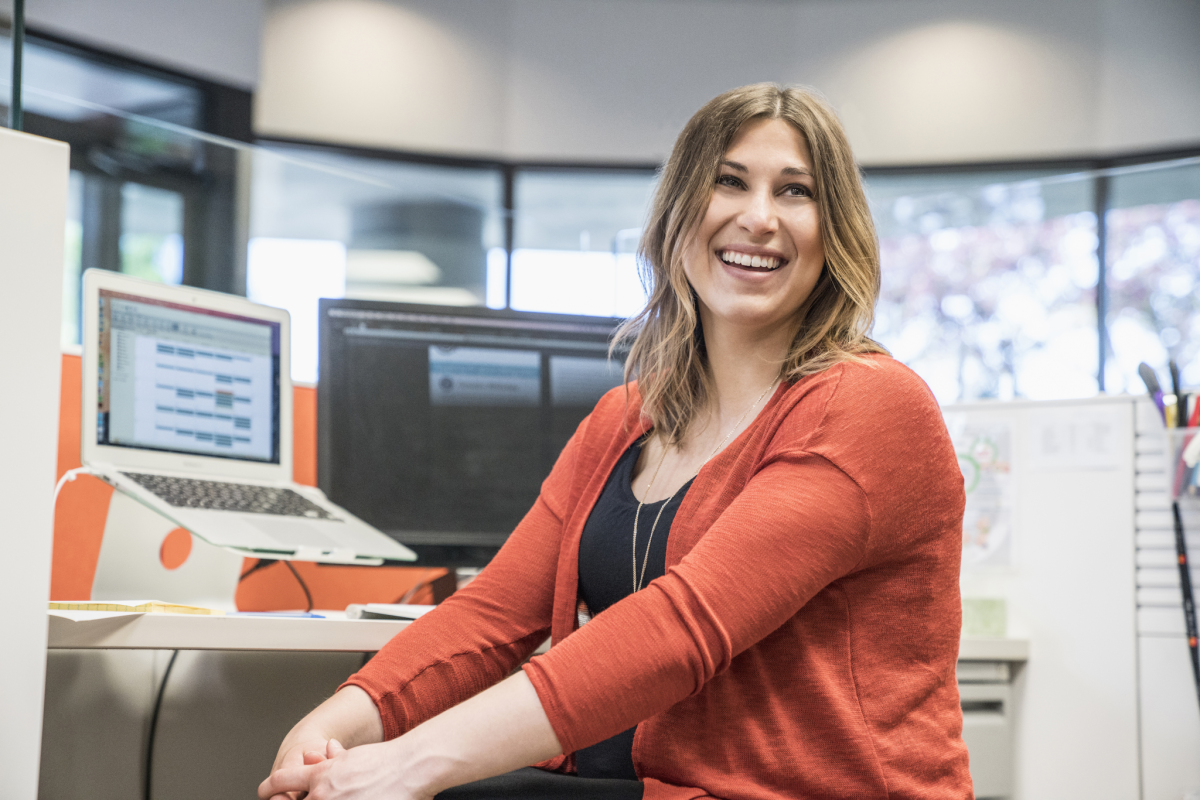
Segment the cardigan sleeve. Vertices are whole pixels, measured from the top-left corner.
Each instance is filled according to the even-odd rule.
[[[491,686],[512,672],[549,634],[555,578],[565,509],[561,506],[577,466],[579,441],[588,422],[586,418],[559,458],[534,505],[487,567],[466,587],[400,632],[362,669],[342,685],[356,685],[368,693],[380,711],[386,739],[395,738],[424,721]]]
[[[825,457],[798,448],[775,453],[761,467],[688,555],[645,589],[618,602],[524,668],[534,686],[564,751],[568,753],[612,736],[694,694],[729,665],[734,657],[778,628],[824,587],[853,570],[866,554],[872,525],[867,498],[854,480]]]

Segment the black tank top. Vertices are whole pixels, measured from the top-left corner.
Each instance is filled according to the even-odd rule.
[[[631,479],[644,442],[640,441],[630,447],[617,463],[584,528],[579,549],[579,596],[593,617],[632,593],[634,584],[633,525],[638,515],[636,567],[640,577],[647,550],[643,587],[664,574],[668,534],[679,506],[691,485],[690,479],[670,500],[645,504],[637,516],[638,502],[633,493]],[[637,780],[632,760],[632,748],[636,726],[603,741],[578,751],[575,756],[579,777]],[[654,521],[661,508],[662,512],[655,527]]]

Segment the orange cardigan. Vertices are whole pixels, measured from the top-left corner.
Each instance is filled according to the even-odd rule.
[[[964,493],[962,478],[938,407],[923,381],[890,357],[872,356],[864,363],[844,363],[779,389],[752,425],[701,470],[678,512],[668,542],[666,574],[576,630],[577,548],[584,524],[619,456],[646,430],[633,386],[628,405],[620,388],[605,396],[566,446],[531,509],[490,565],[470,585],[398,635],[350,682],[368,691],[380,710],[389,739],[504,678],[551,632],[554,646],[524,666],[566,754],[639,724],[632,755],[648,800],[700,798],[908,798],[965,800],[972,795],[955,673],[960,627],[959,574]],[[570,758],[560,757],[544,766],[571,770]]]

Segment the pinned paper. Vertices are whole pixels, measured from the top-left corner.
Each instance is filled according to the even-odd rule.
[[[1121,453],[1118,440],[1120,421],[1118,417],[1120,409],[1116,407],[1100,407],[1096,408],[1050,409],[1031,412],[1029,416],[1028,461],[1031,471],[1100,470],[1118,469],[1121,463]]]

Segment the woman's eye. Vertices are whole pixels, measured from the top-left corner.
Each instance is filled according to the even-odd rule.
[[[785,194],[792,197],[812,197],[814,192],[806,186],[801,184],[793,184],[785,187]]]
[[[717,184],[720,185],[734,187],[740,187],[743,185],[741,180],[735,176],[731,175],[720,175],[717,179]]]

